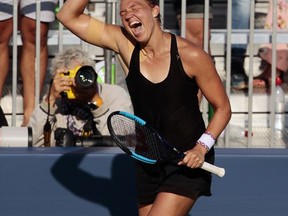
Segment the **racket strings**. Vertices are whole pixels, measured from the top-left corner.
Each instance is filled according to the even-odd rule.
[[[116,115],[111,119],[112,123],[113,132],[119,142],[126,147],[130,149],[134,149],[137,143],[136,141],[135,130],[135,125],[133,125],[133,121],[125,118],[119,115]]]
[[[162,148],[161,141],[156,133],[155,133],[149,128],[142,126],[144,125],[135,124],[137,125],[136,134],[138,143],[142,143],[142,146],[145,146],[145,151],[141,151],[143,150],[139,148],[141,146],[139,145],[137,146],[136,151],[137,153],[141,154],[146,157],[152,159],[158,160],[162,158],[163,157],[163,153]],[[143,136],[139,136],[139,134],[144,134]]]
[[[159,160],[163,158],[165,154],[161,141],[158,135],[153,131],[149,128],[142,124],[136,121],[121,115],[114,115],[112,119],[113,130],[119,142],[127,148],[147,158],[152,159]]]

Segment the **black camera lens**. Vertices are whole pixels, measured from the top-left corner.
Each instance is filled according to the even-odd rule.
[[[75,78],[75,82],[77,87],[81,88],[85,88],[85,89],[94,87],[97,81],[97,74],[93,68],[94,67],[88,66],[82,66],[77,72]]]

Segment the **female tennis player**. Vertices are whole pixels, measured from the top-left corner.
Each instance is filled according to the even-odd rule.
[[[120,0],[120,14],[122,25],[116,25],[108,24],[91,17],[83,12],[90,0],[66,0],[57,17],[64,26],[86,42],[103,48],[115,51],[121,62],[126,76],[126,82],[132,101],[135,114],[143,119],[159,132],[166,140],[185,152],[186,156],[178,163],[168,163],[153,165],[137,162],[137,181],[139,216],[153,215],[178,216],[187,215],[199,197],[211,195],[211,173],[199,169],[205,160],[212,164],[214,160],[214,144],[216,139],[228,124],[231,116],[231,110],[229,101],[220,78],[215,68],[211,57],[200,48],[185,39],[162,30],[159,4],[158,0]],[[214,109],[214,114],[209,125],[205,126],[199,106],[197,96],[199,88]]]

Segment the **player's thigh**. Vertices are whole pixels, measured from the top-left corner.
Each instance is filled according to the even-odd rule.
[[[152,207],[152,204],[147,204],[149,205],[139,205],[138,208],[138,215],[141,216],[147,216],[149,213]]]
[[[176,216],[183,216],[188,215],[189,212],[195,203],[197,199],[197,197],[193,198],[191,198],[175,194],[174,193],[160,192],[157,196],[157,197],[149,213],[149,215],[155,215]]]

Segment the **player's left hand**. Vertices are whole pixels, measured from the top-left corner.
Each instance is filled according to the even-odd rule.
[[[186,165],[187,167],[194,168],[199,168],[203,165],[205,157],[205,155],[207,152],[206,148],[200,145],[196,144],[193,148],[185,152],[184,151],[185,156],[179,163],[178,161],[178,165]]]

